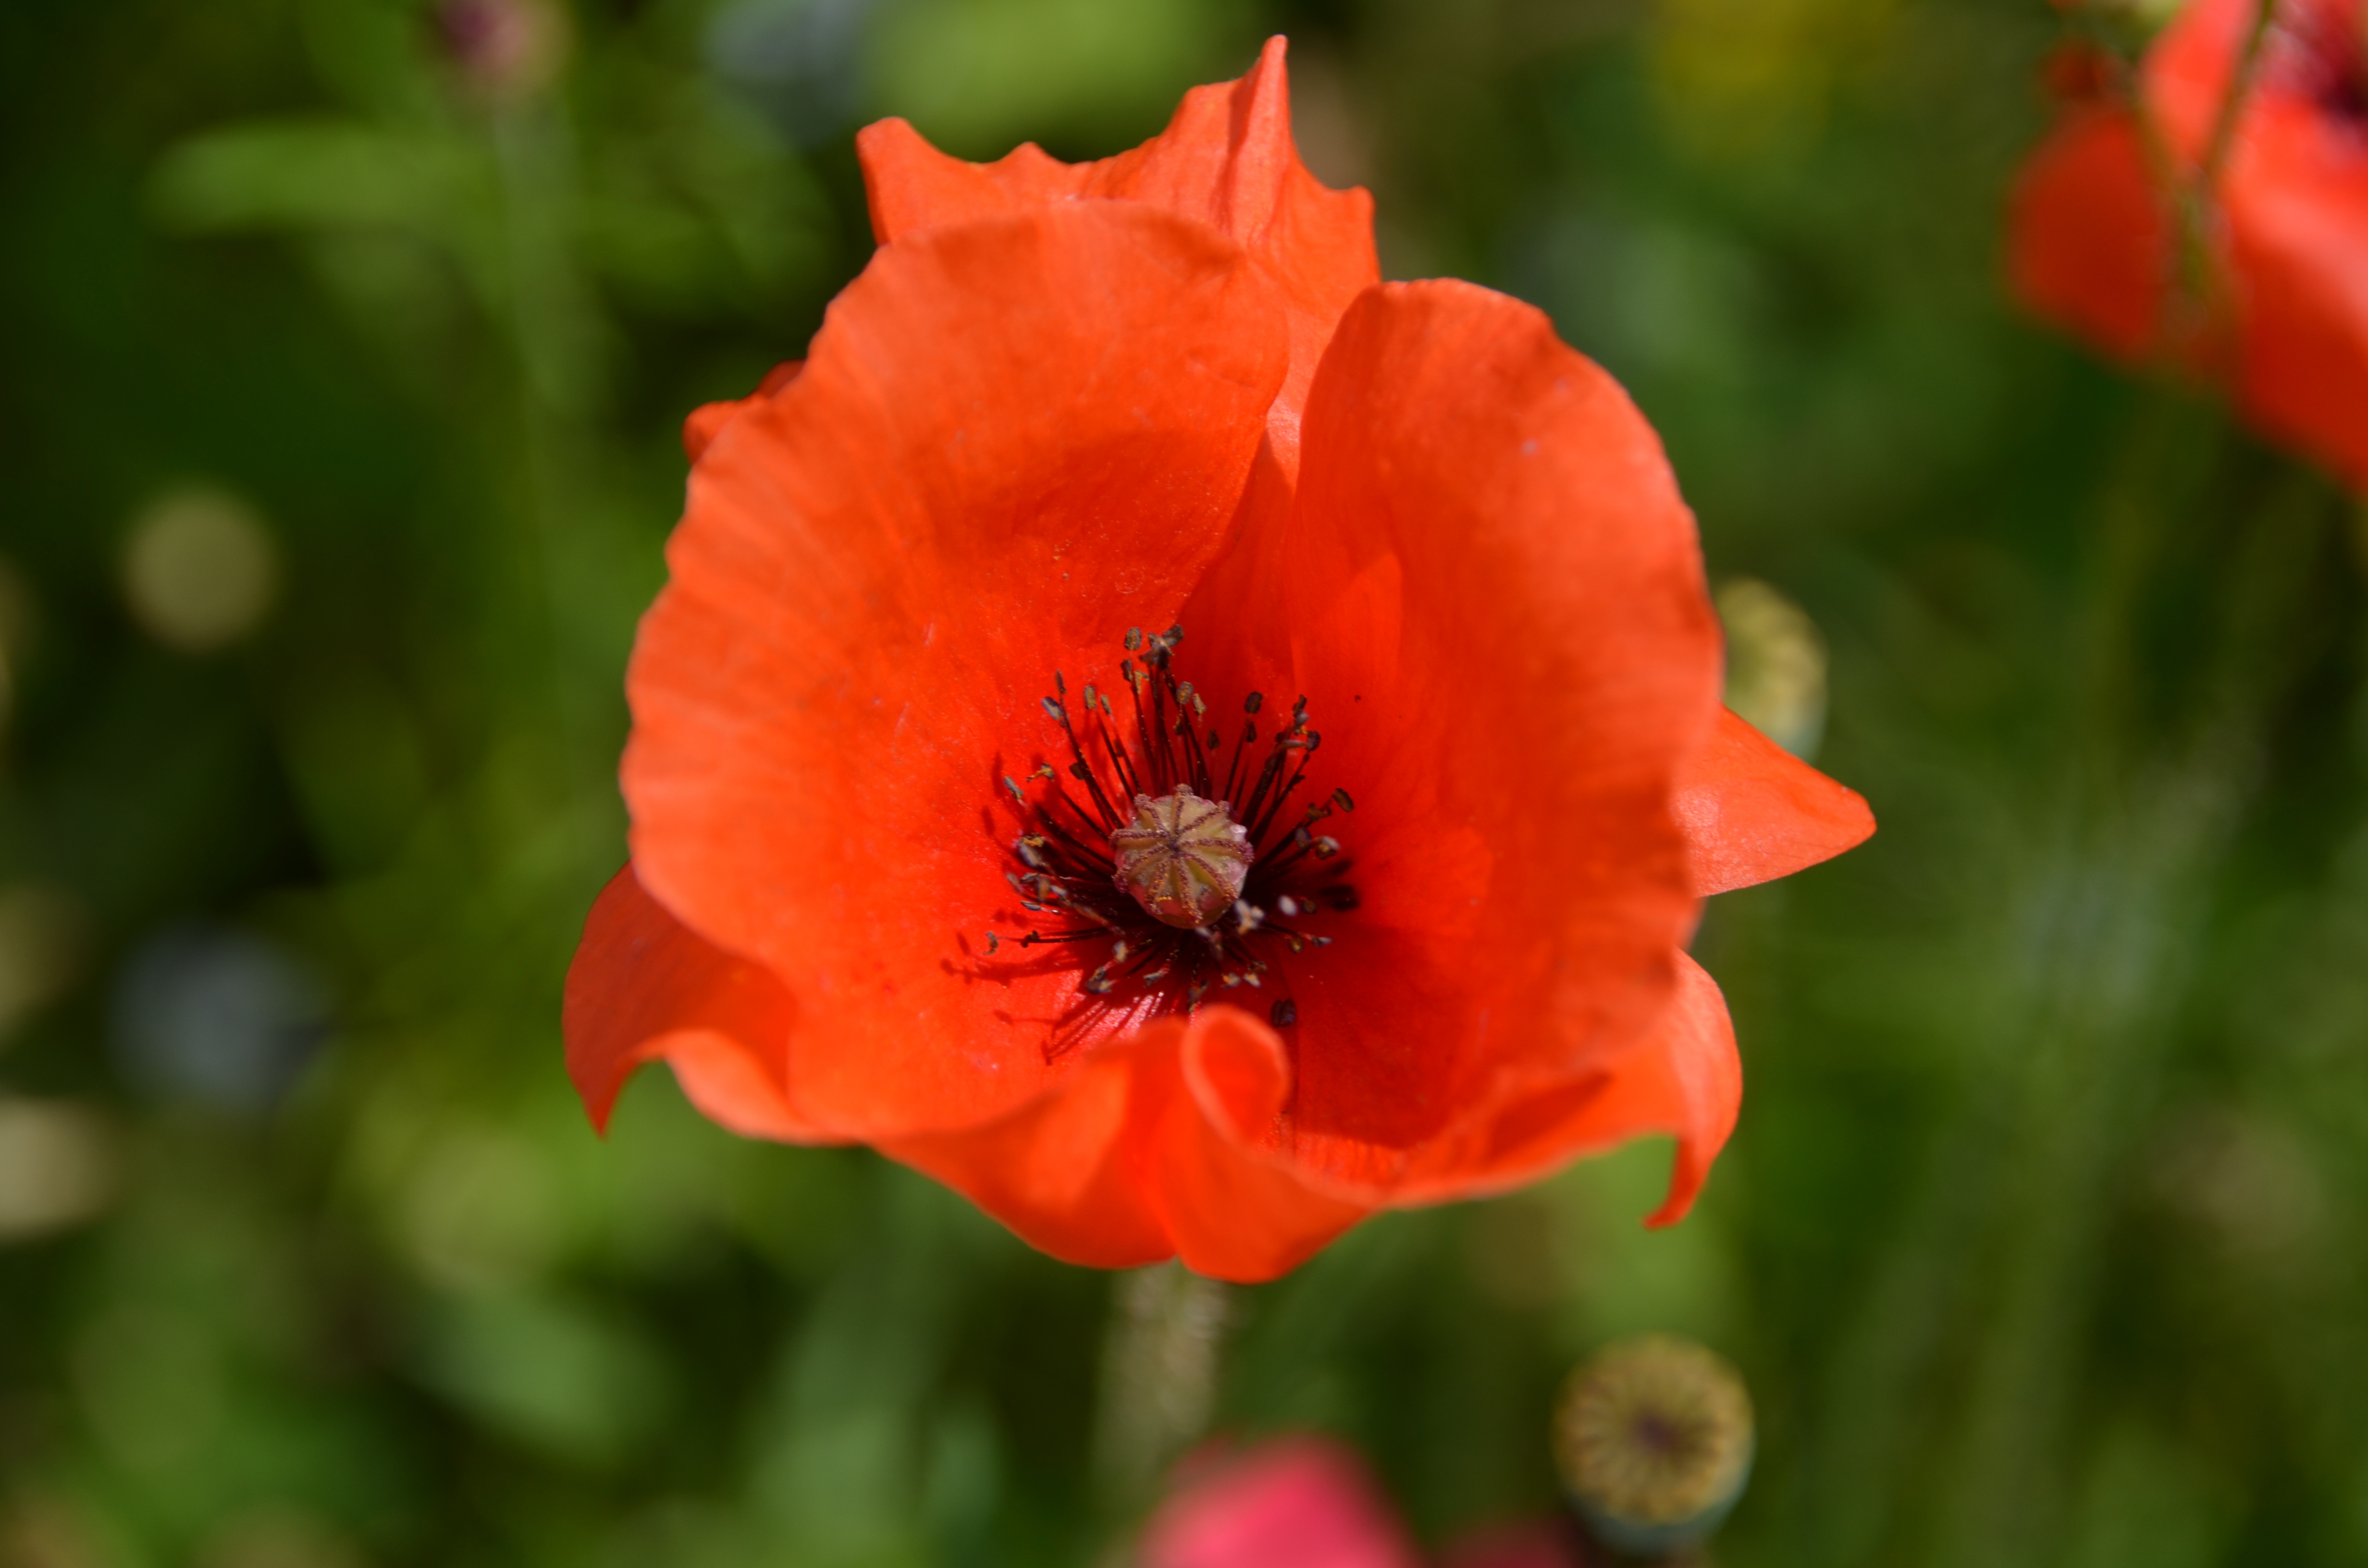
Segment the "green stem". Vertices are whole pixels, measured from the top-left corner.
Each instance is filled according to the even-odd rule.
[[[2235,134],[2255,83],[2278,9],[2279,0],[2261,0],[2221,102],[2199,171],[2198,188],[2206,200],[2216,200],[2219,180],[2234,143]]]
[[[1129,1539],[1169,1465],[1206,1432],[1214,1407],[1224,1337],[1234,1310],[1230,1288],[1171,1262],[1114,1277],[1111,1316],[1105,1349],[1092,1458],[1106,1512],[1120,1540]]]
[[[595,514],[575,479],[592,445],[586,427],[600,379],[598,350],[605,327],[574,254],[575,156],[563,106],[553,97],[539,97],[497,109],[489,127],[501,182],[506,321],[517,401],[530,611],[547,670],[549,707],[540,717],[556,738],[566,812],[555,827],[566,842],[572,871],[609,871],[596,828],[612,794],[610,763],[597,738],[591,695],[581,687],[573,641],[586,533]]]

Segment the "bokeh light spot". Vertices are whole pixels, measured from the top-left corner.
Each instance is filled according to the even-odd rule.
[[[191,485],[162,494],[140,514],[131,528],[122,562],[123,592],[133,619],[158,642],[181,653],[205,653],[236,643],[254,631],[270,610],[281,582],[278,551],[265,521],[252,506],[225,490]]]

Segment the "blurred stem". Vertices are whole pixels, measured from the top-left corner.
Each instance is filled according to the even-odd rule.
[[[2260,0],[2240,54],[2236,62],[2214,121],[2199,172],[2198,184],[2206,199],[2215,199],[2219,179],[2232,147],[2242,112],[2257,79],[2268,39],[2275,21],[2280,0]]]
[[[570,858],[590,864],[589,837],[608,780],[607,762],[599,756],[586,694],[579,690],[570,653],[572,555],[590,507],[571,481],[590,448],[586,414],[598,384],[598,347],[602,326],[574,260],[571,229],[575,184],[574,153],[563,108],[554,97],[541,96],[495,110],[489,128],[501,180],[506,306],[522,458],[519,466],[534,637],[547,664],[548,722],[559,747]]]
[[[1214,1406],[1224,1335],[1233,1312],[1230,1288],[1172,1262],[1116,1276],[1103,1363],[1092,1457],[1106,1511],[1120,1530],[1129,1530],[1156,1495],[1157,1483],[1169,1465],[1206,1431]]]
[[[2171,196],[2177,222],[2177,285],[2164,302],[2157,345],[2169,368],[2204,367],[2225,358],[2230,346],[2225,335],[2234,309],[2232,284],[2223,266],[2221,182],[2245,109],[2254,89],[2278,12],[2279,0],[2260,0],[2194,168],[2187,171],[2140,85],[2134,97],[2152,176]]]

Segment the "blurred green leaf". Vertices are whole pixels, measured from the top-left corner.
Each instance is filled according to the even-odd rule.
[[[880,110],[906,117],[935,142],[967,156],[997,156],[1015,141],[1097,131],[1114,124],[1155,130],[1183,89],[1233,67],[1226,48],[1246,41],[1226,7],[1189,0],[890,0],[873,40],[870,67]]]
[[[586,1306],[556,1298],[506,1293],[450,1299],[428,1309],[417,1348],[419,1374],[433,1387],[499,1431],[571,1461],[612,1465],[655,1439],[670,1409],[670,1390],[661,1359],[639,1335]]]
[[[152,187],[152,205],[162,222],[197,232],[254,228],[392,227],[440,232],[473,199],[484,199],[487,173],[481,157],[461,140],[389,131],[356,123],[324,120],[245,126],[201,135],[176,148],[158,165]]]

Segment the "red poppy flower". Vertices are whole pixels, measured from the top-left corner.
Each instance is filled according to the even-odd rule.
[[[1497,1191],[1644,1131],[1680,1144],[1666,1219],[1683,1212],[1736,1117],[1740,1070],[1717,987],[1681,952],[1702,896],[1813,864],[1873,830],[1864,804],[1719,708],[1719,647],[1692,525],[1653,433],[1613,382],[1520,302],[1460,282],[1378,283],[1366,196],[1317,186],[1292,153],[1280,39],[1241,82],[1195,90],[1159,139],[1104,163],[1064,166],[1030,146],[985,167],[944,158],[893,120],[860,139],[881,249],[833,306],[808,358],[748,400],[693,415],[689,503],[627,678],[634,724],[623,767],[633,859],[595,906],[567,985],[569,1068],[597,1121],[635,1064],[663,1058],[707,1115],[741,1133],[804,1142],[862,1141],[946,1182],[1051,1254],[1110,1267],[1170,1257],[1237,1280],[1281,1274],[1374,1209]]]
[[[2354,0],[2283,0],[2235,124],[2203,240],[2219,278],[2207,301],[2182,301],[2178,190],[2192,188],[2206,158],[2256,16],[2255,0],[2194,0],[2150,48],[2141,71],[2142,110],[2103,100],[2078,102],[2022,173],[2013,203],[2009,271],[2017,292],[2036,310],[2126,360],[2165,352],[2216,368],[2253,422],[2268,434],[2333,466],[2352,486],[2368,489],[2368,57]]]

